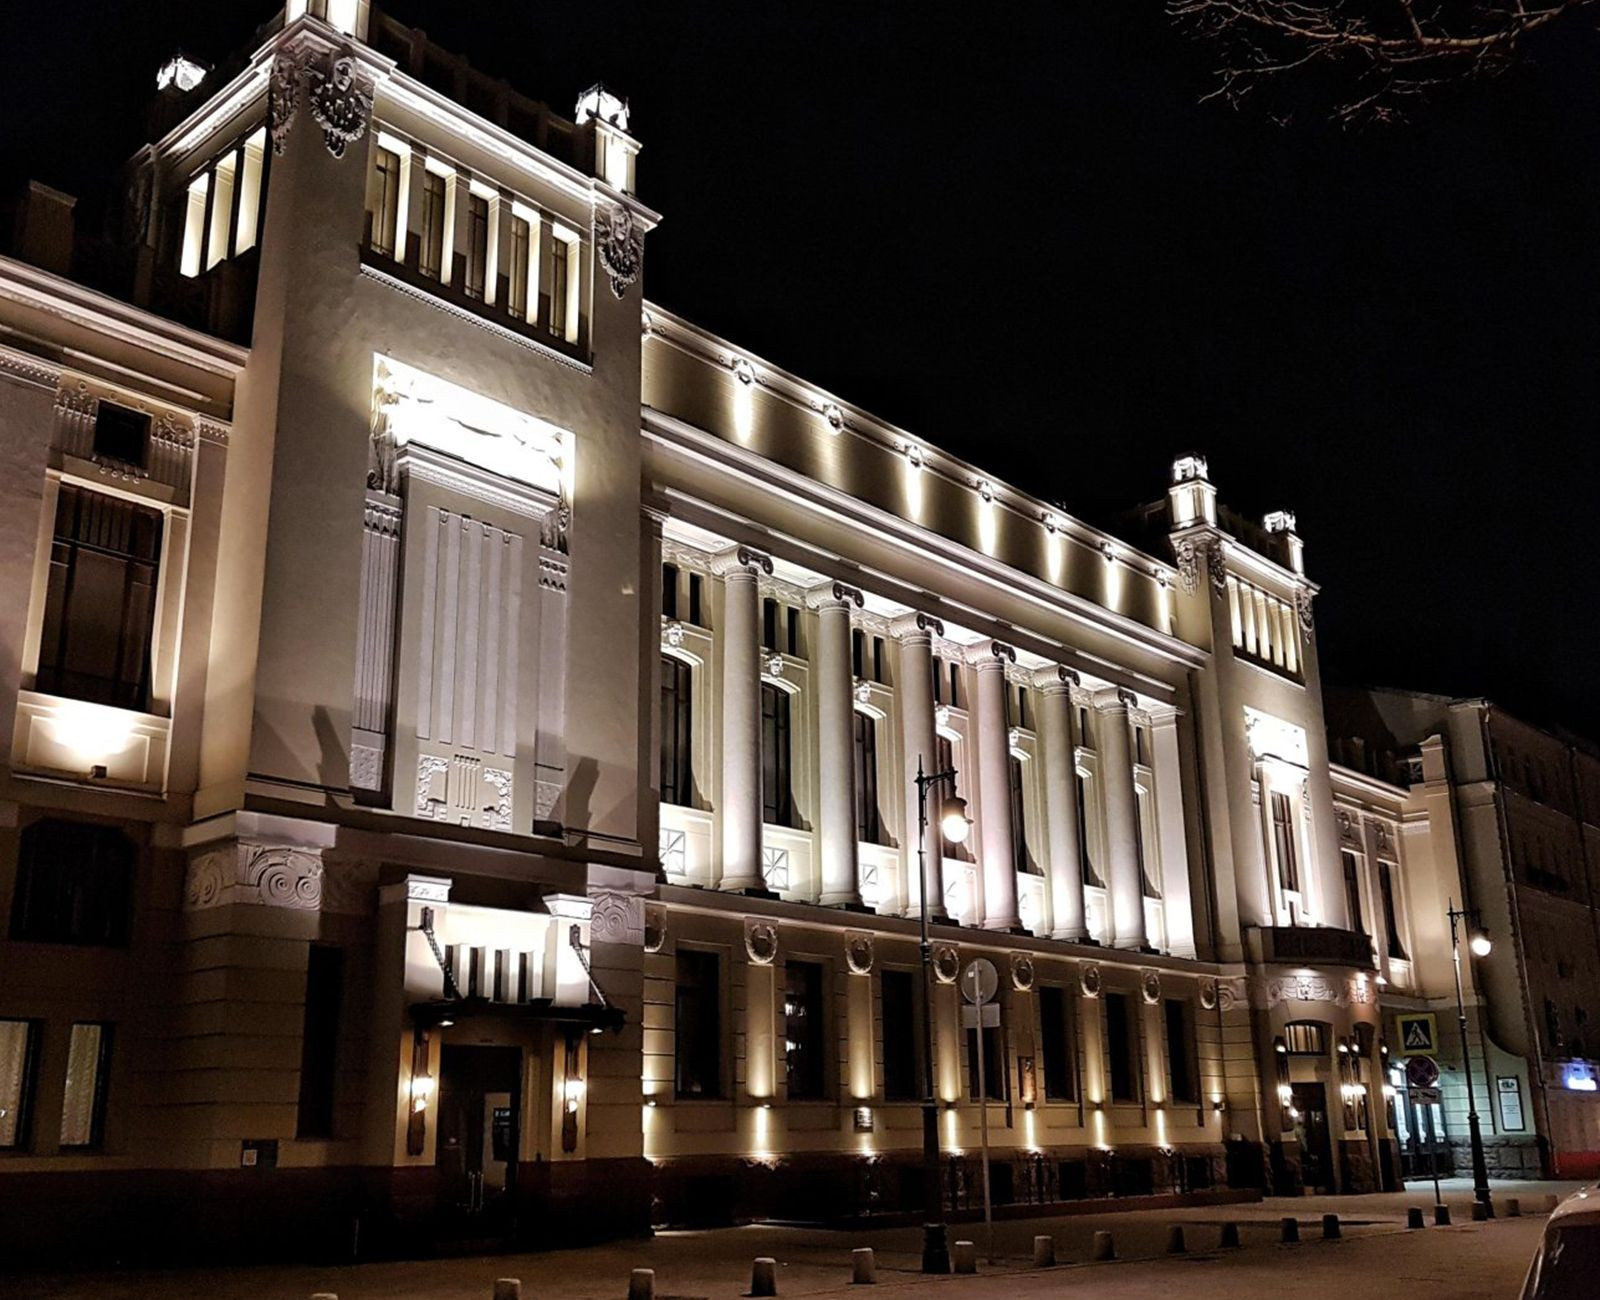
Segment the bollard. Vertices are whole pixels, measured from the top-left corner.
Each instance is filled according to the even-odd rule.
[[[1095,1261],[1107,1261],[1116,1259],[1112,1232],[1104,1230],[1099,1230],[1094,1233],[1091,1258]]]
[[[520,1279],[514,1278],[501,1278],[495,1280],[493,1287],[492,1300],[521,1300],[521,1288]]]
[[[1033,1266],[1037,1268],[1053,1267],[1056,1261],[1053,1237],[1049,1235],[1036,1235],[1033,1239]]]
[[[1407,1209],[1407,1229],[1421,1229],[1425,1227],[1425,1221],[1422,1208],[1414,1206]]]
[[[876,1280],[875,1273],[875,1257],[873,1248],[868,1247],[852,1249],[852,1284],[874,1284]]]
[[[977,1274],[977,1261],[975,1245],[972,1241],[957,1241],[954,1245],[952,1257],[954,1272],[958,1274]]]
[[[756,1297],[771,1297],[777,1295],[776,1274],[776,1260],[771,1257],[756,1257],[753,1262],[751,1280],[750,1295]]]
[[[1434,1206],[1434,1220],[1436,1225],[1443,1226],[1451,1226],[1451,1214],[1449,1206],[1441,1204]]]
[[[653,1269],[645,1268],[638,1268],[631,1271],[628,1295],[628,1300],[654,1300],[655,1288],[655,1274]]]
[[[1505,1213],[1507,1217],[1521,1217],[1522,1212],[1520,1199],[1515,1197],[1507,1197],[1505,1203]]]
[[[1474,1201],[1470,1207],[1470,1216],[1472,1221],[1477,1222],[1487,1221],[1489,1217],[1489,1206],[1479,1201]]]
[[[1186,1253],[1186,1245],[1183,1225],[1173,1224],[1168,1227],[1166,1253],[1171,1254],[1181,1254]]]
[[[1341,1226],[1339,1216],[1335,1214],[1323,1214],[1322,1219],[1322,1236],[1324,1240],[1341,1240]]]
[[[1225,1222],[1221,1228],[1219,1244],[1219,1249],[1239,1248],[1241,1244],[1238,1225],[1234,1222]]]
[[[1292,1217],[1282,1217],[1280,1239],[1284,1243],[1297,1243],[1300,1239],[1298,1218]]]
[[[1557,1208],[1560,1198],[1554,1194],[1547,1194],[1544,1199],[1544,1208],[1547,1213],[1552,1212]]]

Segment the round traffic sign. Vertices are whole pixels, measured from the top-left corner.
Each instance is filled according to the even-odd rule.
[[[981,1006],[993,998],[998,988],[998,972],[993,962],[984,958],[978,958],[969,963],[962,972],[959,981],[962,994],[967,1002]]]
[[[1430,1088],[1436,1085],[1440,1074],[1438,1063],[1429,1055],[1416,1055],[1408,1058],[1406,1062],[1406,1074],[1409,1085],[1415,1088]]]

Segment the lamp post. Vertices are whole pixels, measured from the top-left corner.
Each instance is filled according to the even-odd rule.
[[[1475,909],[1455,909],[1452,898],[1448,903],[1461,1053],[1467,1092],[1469,1132],[1473,1170],[1473,1188],[1475,1200],[1483,1205],[1488,1216],[1492,1218],[1493,1212],[1479,1118],[1476,1108],[1468,1045],[1467,1018],[1464,1001],[1459,930],[1470,925],[1468,944],[1473,956],[1484,957],[1491,951],[1492,945]]]
[[[924,1005],[923,1026],[924,1080],[923,1131],[925,1195],[925,1215],[922,1266],[923,1273],[949,1274],[950,1264],[940,1182],[941,1165],[934,1069],[933,982],[926,860],[929,791],[950,781],[952,794],[941,803],[940,828],[944,837],[954,843],[965,842],[970,827],[964,801],[954,795],[954,769],[933,773],[925,773],[920,755],[915,780],[918,792],[918,864],[920,908],[920,948]]]

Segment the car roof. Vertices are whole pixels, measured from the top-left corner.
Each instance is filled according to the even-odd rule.
[[[1581,1189],[1562,1201],[1550,1217],[1550,1223],[1566,1225],[1573,1220],[1600,1222],[1600,1183]]]

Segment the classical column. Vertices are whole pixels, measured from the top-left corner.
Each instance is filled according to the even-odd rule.
[[[1079,682],[1077,673],[1061,666],[1041,669],[1033,680],[1039,692],[1040,741],[1042,748],[1045,816],[1048,832],[1048,866],[1052,916],[1052,938],[1076,942],[1087,936],[1076,787],[1077,777],[1072,730],[1071,687]]]
[[[740,546],[715,556],[711,568],[724,582],[721,639],[722,685],[722,785],[720,809],[722,856],[720,887],[727,890],[760,889],[766,887],[761,869],[763,809],[761,746],[760,646],[758,575],[773,571],[769,557]]]
[[[906,914],[918,916],[926,898],[929,918],[945,918],[941,839],[937,827],[941,788],[930,789],[924,878],[918,882],[918,788],[915,780],[919,763],[926,774],[939,770],[932,692],[932,635],[944,632],[939,620],[915,612],[895,620],[890,629],[899,642],[899,669],[896,682],[896,693],[902,727],[905,811],[903,842],[907,886]]]
[[[1107,690],[1098,696],[1095,704],[1100,715],[1099,736],[1099,769],[1103,787],[1108,862],[1107,881],[1111,902],[1113,943],[1119,947],[1137,949],[1147,946],[1138,840],[1138,811],[1129,734],[1130,721],[1128,711],[1135,697],[1126,690]]]
[[[1011,815],[1010,752],[1006,706],[1006,667],[1015,660],[1015,650],[1001,642],[984,642],[970,652],[969,660],[976,672],[974,699],[976,719],[977,781],[983,884],[982,927],[993,930],[1011,930],[1019,928],[1014,833]]]
[[[820,855],[821,905],[859,905],[851,634],[850,609],[862,607],[862,592],[840,583],[830,583],[807,592],[807,605],[818,613],[817,631],[812,657],[817,704],[819,769],[818,833]]]

